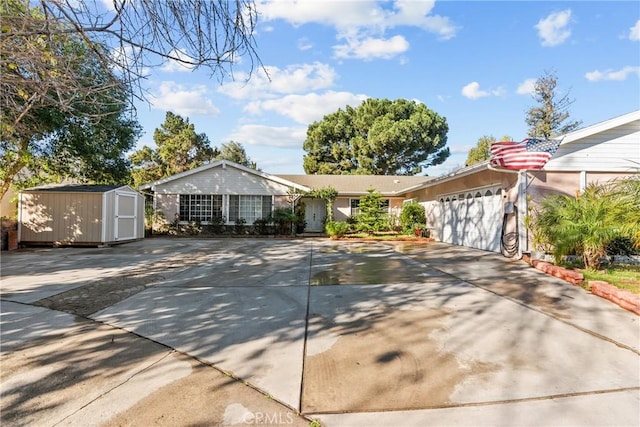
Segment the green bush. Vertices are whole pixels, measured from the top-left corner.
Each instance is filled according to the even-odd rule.
[[[330,221],[325,224],[325,229],[330,238],[336,239],[344,236],[349,231],[350,227],[348,223],[343,221]]]
[[[360,214],[355,217],[357,222],[356,226],[357,230],[371,234],[386,229],[389,223],[388,220],[388,216],[384,210],[382,198],[380,193],[372,189],[369,189],[367,194],[360,199],[359,208]]]
[[[400,222],[402,227],[403,233],[408,234],[414,234],[415,226],[419,224],[421,229],[425,227],[426,221],[426,217],[425,210],[423,206],[415,202],[412,202],[404,205],[400,215]]]

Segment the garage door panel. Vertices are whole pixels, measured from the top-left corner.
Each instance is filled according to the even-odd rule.
[[[440,197],[440,206],[442,223],[440,225],[440,240],[444,242],[459,245],[497,252],[500,252],[500,236],[502,224],[502,197],[499,187],[487,189],[477,189],[471,190],[464,194],[459,194]]]

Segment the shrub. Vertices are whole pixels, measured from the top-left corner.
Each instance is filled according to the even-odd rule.
[[[359,206],[360,213],[356,218],[357,223],[356,228],[360,231],[370,234],[385,229],[388,224],[388,215],[384,212],[381,194],[372,189],[369,189],[367,194],[360,199]]]
[[[240,217],[235,220],[235,224],[234,229],[236,234],[244,234],[245,230],[246,219]]]
[[[343,221],[328,221],[325,225],[325,229],[330,238],[335,239],[341,238],[349,231],[350,227],[348,223]]]
[[[403,232],[406,234],[413,234],[416,225],[420,225],[421,229],[425,227],[426,221],[426,217],[425,210],[423,206],[415,202],[411,202],[403,206],[402,211],[400,215],[400,220],[402,227]]]
[[[260,235],[264,235],[268,234],[268,229],[269,219],[261,218],[255,220],[253,224],[255,229],[256,233]]]
[[[296,220],[296,214],[288,208],[281,208],[283,207],[274,209],[272,216],[273,222],[276,227],[276,234],[291,234],[292,230],[292,224],[294,224]]]

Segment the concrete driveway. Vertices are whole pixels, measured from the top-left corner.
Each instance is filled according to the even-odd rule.
[[[107,248],[30,249],[2,254],[1,313],[2,425],[307,425],[313,418],[328,426],[533,425],[640,425],[640,318],[622,308],[527,266],[491,253],[442,244],[336,242],[324,239],[153,239]]]

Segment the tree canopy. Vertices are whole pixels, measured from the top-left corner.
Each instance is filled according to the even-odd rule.
[[[490,148],[493,143],[497,141],[495,137],[491,135],[483,135],[478,141],[475,147],[471,148],[466,159],[465,166],[470,166],[474,164],[479,163],[490,158],[491,157]],[[504,141],[510,141],[511,137],[507,135],[504,135],[501,140]]]
[[[133,147],[140,131],[139,125],[130,113],[125,82],[103,67],[98,58],[75,34],[59,34],[45,49],[42,36],[20,37],[7,37],[5,32],[17,30],[14,20],[2,21],[0,99],[2,104],[0,126],[0,198],[4,195],[11,185],[17,188],[68,179],[85,182],[114,183],[128,181],[128,162],[124,153]],[[26,12],[24,6],[15,1],[3,1],[0,5],[3,17]],[[45,25],[42,14],[31,8],[29,26]],[[29,58],[41,55],[50,65],[45,69],[34,68]],[[67,94],[63,81],[72,81],[76,91]],[[72,108],[77,114],[69,114]]]
[[[528,132],[530,136],[541,137],[547,139],[570,132],[578,128],[583,123],[580,121],[573,121],[569,120],[570,114],[568,110],[574,100],[570,99],[568,93],[561,95],[557,93],[558,77],[552,72],[547,71],[543,76],[537,79],[534,88],[533,98],[538,104],[527,111],[525,122],[529,127]]]
[[[75,154],[98,155],[86,162],[85,176],[79,179],[103,180],[109,177],[90,177],[91,165],[109,165],[121,170],[122,154],[132,146],[124,139],[137,137],[138,128],[134,120],[132,102],[135,98],[144,99],[146,91],[142,84],[149,68],[164,65],[169,61],[191,69],[204,68],[221,79],[232,75],[233,66],[243,60],[243,68],[261,65],[256,52],[253,34],[257,21],[257,10],[254,0],[191,0],[175,1],[153,0],[138,2],[115,0],[108,2],[89,0],[0,0],[0,106],[0,155],[2,159],[0,197],[4,194],[16,176],[28,166],[41,165],[42,153],[57,153],[61,160]],[[71,135],[71,131],[106,136],[99,128],[114,125],[119,126],[112,132],[120,139],[116,145],[113,134],[107,138],[112,142],[86,141]],[[66,175],[70,170],[57,170],[61,166],[75,165],[72,169],[81,177],[82,162],[76,157],[67,165],[63,162],[48,162],[49,173]],[[103,152],[103,161],[94,161]]]
[[[184,118],[171,112],[167,112],[165,121],[154,133],[155,150],[145,145],[130,156],[134,168],[132,172],[134,183],[137,186],[198,167],[215,158],[220,153],[217,149],[211,146],[208,137],[203,133],[196,133],[194,124],[190,123],[188,118]]]
[[[451,155],[446,145],[448,128],[446,119],[428,108],[423,104],[403,99],[392,100],[384,99],[368,99],[356,108],[348,106],[324,117],[321,121],[314,122],[308,127],[306,139],[303,146],[306,153],[303,161],[304,169],[307,174],[362,174],[385,175],[413,175],[421,172],[423,167],[441,164]]]
[[[257,169],[257,165],[247,156],[245,148],[239,143],[235,141],[230,141],[227,143],[223,143],[220,148],[219,153],[215,158],[217,160],[228,160],[250,168]]]

